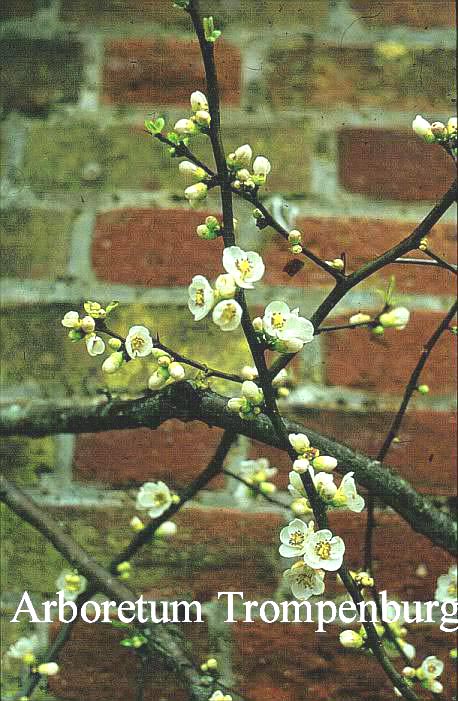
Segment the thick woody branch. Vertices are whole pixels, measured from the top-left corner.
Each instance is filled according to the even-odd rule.
[[[37,505],[21,490],[7,480],[4,476],[0,476],[0,501],[6,504],[10,509],[40,532],[67,560],[74,567],[88,579],[93,590],[101,592],[118,604],[123,601],[134,601],[138,598],[132,590],[127,587],[101,566],[82,548],[74,540],[64,533],[57,522]],[[182,648],[180,637],[173,633],[173,627],[160,624],[149,624],[151,647],[179,677],[186,685],[193,701],[208,701],[208,686],[202,685],[201,676]]]
[[[156,428],[168,419],[177,418],[185,422],[196,420],[244,435],[271,446],[283,448],[268,417],[262,414],[252,421],[245,421],[227,410],[227,399],[209,390],[201,390],[186,382],[174,384],[156,393],[134,400],[99,400],[95,402],[77,403],[75,399],[57,402],[34,400],[5,405],[0,410],[0,435],[25,435],[36,437],[59,433],[79,433],[143,427]],[[432,542],[453,554],[457,552],[457,526],[451,517],[435,508],[429,499],[417,493],[409,483],[388,467],[298,423],[284,419],[288,432],[305,432],[312,442],[322,453],[334,456],[338,461],[338,471],[342,473],[353,471],[358,482],[399,513],[411,526],[414,530],[428,537]]]

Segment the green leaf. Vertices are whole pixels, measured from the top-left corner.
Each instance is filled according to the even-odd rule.
[[[153,120],[149,119],[145,120],[144,124],[147,131],[153,134],[157,134],[161,133],[165,125],[165,121],[161,116]]]
[[[117,301],[112,301],[107,305],[106,310],[107,314],[108,314],[114,310],[119,306],[119,302]]]

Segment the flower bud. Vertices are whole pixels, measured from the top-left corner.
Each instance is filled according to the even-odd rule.
[[[430,389],[428,385],[424,384],[417,386],[417,390],[420,394],[425,395],[429,393]]]
[[[208,187],[203,183],[197,183],[190,186],[185,189],[184,194],[185,196],[191,204],[198,202],[204,199],[207,195]]]
[[[371,333],[375,336],[383,336],[384,334],[384,327],[381,325],[377,325],[371,329]]]
[[[379,319],[380,325],[384,328],[396,328],[402,331],[406,326],[410,317],[410,313],[408,309],[404,307],[396,307],[387,312],[380,315]]]
[[[276,387],[283,385],[288,379],[288,372],[286,368],[281,369],[278,374],[273,378],[272,383],[273,386]]]
[[[144,526],[143,522],[141,520],[138,516],[134,516],[131,520],[129,525],[135,533],[136,532],[143,530]]]
[[[169,355],[164,353],[164,354],[158,357],[157,358],[157,362],[160,367],[166,368],[172,363],[172,359]]]
[[[227,405],[228,410],[234,413],[238,413],[246,404],[246,400],[243,398],[239,398],[235,397],[237,398],[232,398],[228,400]]]
[[[191,108],[193,112],[197,112],[201,110],[207,111],[209,107],[208,108],[208,103],[207,98],[203,92],[199,91],[194,91],[190,97]]]
[[[198,130],[196,124],[192,120],[184,118],[186,119],[181,119],[177,121],[174,127],[174,131],[181,136],[191,135],[196,134]]]
[[[447,123],[447,131],[450,137],[451,136],[456,136],[457,132],[457,117],[450,117]]]
[[[157,390],[163,387],[167,381],[168,377],[168,371],[167,373],[167,377],[164,377],[164,374],[157,370],[149,377],[148,382],[148,386],[150,390]]]
[[[320,455],[313,460],[312,464],[314,468],[322,471],[327,473],[331,473],[337,465],[337,460],[333,457],[324,455]]]
[[[216,659],[214,658],[209,658],[207,661],[207,668],[210,670],[216,670],[218,667],[218,663]]]
[[[234,278],[229,274],[222,274],[215,280],[215,289],[219,295],[223,299],[234,298],[237,288]]]
[[[371,320],[371,316],[367,314],[363,313],[360,312],[355,314],[350,317],[349,322],[351,324],[360,324],[368,322]]]
[[[253,163],[253,171],[257,176],[261,176],[266,177],[270,173],[271,169],[271,165],[268,159],[262,156],[258,156]]]
[[[81,322],[80,326],[82,331],[86,333],[91,333],[94,331],[95,327],[95,320],[90,316],[85,316],[81,321]]]
[[[39,674],[47,676],[52,676],[56,675],[59,671],[59,667],[57,663],[53,662],[49,662],[47,663],[43,663],[38,666],[37,671]]]
[[[263,322],[261,317],[257,317],[253,319],[252,323],[253,327],[256,332],[262,332],[263,330]]]
[[[340,633],[339,639],[341,644],[344,648],[355,649],[360,649],[364,643],[363,639],[357,632],[350,630],[345,630]]]
[[[105,360],[102,365],[102,371],[108,374],[112,374],[116,372],[123,365],[124,359],[123,353],[121,351],[117,351],[108,356]]]
[[[408,678],[414,678],[416,675],[416,671],[414,668],[407,666],[403,668],[402,672],[403,676],[407,677]]]
[[[431,124],[431,130],[432,134],[436,137],[442,138],[447,136],[447,130],[446,125],[439,121],[437,121]]]
[[[78,312],[74,311],[68,311],[64,316],[61,323],[64,327],[72,329],[79,327],[80,324]]]
[[[425,139],[425,141],[430,142],[434,139],[431,129],[431,124],[420,115],[417,115],[412,124],[412,128],[415,134]]]
[[[209,126],[209,125],[211,121],[211,117],[208,111],[204,110],[200,110],[195,113],[195,119],[196,123],[200,126],[205,127]]]
[[[252,381],[247,380],[242,383],[242,395],[251,402],[256,405],[262,404],[264,398],[262,390]]]
[[[205,171],[200,167],[193,163],[189,161],[181,161],[178,167],[181,174],[183,174],[185,177],[200,180],[205,177]]]
[[[296,230],[291,230],[288,235],[288,241],[291,245],[300,244],[302,236],[300,231]]]
[[[303,458],[297,458],[293,463],[293,470],[299,474],[304,474],[308,470],[310,466],[310,462],[307,459]]]
[[[169,374],[175,381],[179,381],[185,379],[185,369],[180,363],[176,362],[172,362],[168,367]]]
[[[300,516],[306,515],[313,512],[308,501],[304,496],[300,498],[296,499],[291,503],[291,509],[295,515]]]
[[[345,267],[345,261],[340,258],[336,258],[330,261],[325,261],[329,266],[337,270],[342,271]]]
[[[270,495],[276,492],[277,490],[276,485],[272,483],[267,481],[264,481],[259,484],[259,488],[262,493],[266,495]]]
[[[281,341],[280,345],[285,348],[285,351],[289,353],[296,353],[303,349],[304,343],[301,339],[297,338],[292,338]]]
[[[297,245],[292,245],[290,249],[291,253],[292,253],[295,255],[300,255],[302,252],[302,246],[299,244],[295,244]]]
[[[252,155],[252,151],[251,147],[247,144],[241,146],[236,149],[233,155],[234,159],[234,164],[240,168],[249,168],[251,163]]]
[[[114,338],[110,338],[108,341],[108,345],[111,349],[115,350],[119,350],[122,346],[122,342],[120,339]]]
[[[307,436],[301,432],[297,434],[289,434],[289,441],[291,445],[294,449],[299,455],[303,454],[310,446],[310,442]]]
[[[257,367],[245,366],[241,369],[241,377],[245,380],[254,380],[258,378],[258,372],[256,368]]]
[[[177,527],[175,523],[171,521],[165,521],[156,529],[155,534],[158,537],[166,538],[171,537],[175,535],[177,531]]]

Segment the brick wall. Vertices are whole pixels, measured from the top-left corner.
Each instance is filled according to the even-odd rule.
[[[200,242],[193,231],[206,215],[219,211],[217,199],[211,195],[204,211],[188,211],[176,165],[142,130],[145,114],[159,112],[171,126],[185,111],[190,91],[204,86],[199,53],[185,15],[167,0],[96,3],[92,0],[4,1],[1,11],[4,109],[2,163],[3,380],[6,398],[93,394],[105,385],[97,363],[67,341],[59,323],[63,313],[88,298],[123,302],[115,320],[121,331],[138,321],[159,332],[165,344],[233,372],[249,360],[241,334],[232,334],[233,350],[228,357],[225,338],[203,322],[195,324],[186,308],[186,288],[193,274],[216,275],[220,269],[220,244]],[[411,231],[450,182],[454,170],[442,152],[411,136],[410,123],[416,112],[444,121],[453,111],[454,3],[448,0],[373,2],[369,0],[233,0],[209,4],[224,36],[217,45],[227,152],[247,141],[274,165],[266,190],[272,207],[302,230],[307,247],[329,260],[345,250],[352,270]],[[200,470],[215,448],[221,431],[173,421],[153,433],[144,431],[3,441],[2,454],[8,473],[58,516],[72,535],[101,559],[127,542],[135,486],[149,478],[161,478],[179,490]],[[392,332],[380,341],[363,332],[320,336],[294,364],[296,387],[290,398],[290,411],[310,425],[374,456],[422,346],[455,292],[447,271],[392,266],[346,296],[332,318],[337,322],[355,311],[379,309],[377,290],[395,273],[398,298],[412,310],[412,322],[403,333]],[[144,549],[135,562],[136,584],[156,597],[193,595],[211,603],[217,590],[243,588],[248,597],[270,598],[278,589],[283,566],[277,554],[277,534],[285,515],[259,502],[253,514],[234,509],[233,482],[220,478],[178,517],[179,533],[172,546]],[[228,679],[256,701],[390,699],[392,694],[370,660],[339,651],[334,630],[318,641],[310,628],[278,625],[222,626],[217,604],[210,603],[198,654],[219,653]],[[444,336],[422,378],[432,387],[429,396],[416,398],[388,461],[425,493],[444,503],[456,493],[453,339]],[[114,632],[82,626],[75,631],[52,690],[60,700],[130,699],[131,658],[119,649]],[[396,515],[378,512],[375,555],[379,579],[396,596],[431,599],[436,579],[450,564],[444,554],[413,533]],[[249,297],[256,309],[280,295],[309,315],[329,289],[329,280],[310,263],[291,279],[282,271],[289,254],[271,231],[257,232],[247,207],[237,204],[242,243],[261,251],[267,266],[266,278]],[[63,561],[30,528],[3,513],[6,609],[25,588],[44,599],[52,590]],[[245,455],[266,455],[280,468],[279,487],[285,489],[288,464],[283,455],[241,439],[228,459],[233,469]],[[430,235],[432,249],[452,260],[456,245],[455,212],[449,211]],[[350,561],[356,566],[362,550],[362,517],[341,513],[335,527],[350,545]],[[111,391],[142,391],[148,371],[140,365],[108,380]],[[438,651],[444,659],[451,644],[433,627],[415,633],[420,655]],[[153,672],[147,698],[187,698],[163,670]],[[15,626],[3,626],[5,643],[18,634]],[[391,43],[398,44],[398,57],[389,57]],[[201,157],[210,158],[208,144],[202,144]],[[77,668],[84,650],[83,670]]]

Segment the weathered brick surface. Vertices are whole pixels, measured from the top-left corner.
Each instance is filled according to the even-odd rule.
[[[442,149],[426,144],[413,134],[396,130],[345,128],[338,133],[338,164],[340,181],[345,189],[379,199],[408,200],[436,200],[447,190],[453,180],[454,170],[452,161]]]
[[[327,634],[317,635],[312,624],[267,624],[259,622],[250,624],[237,624],[232,627],[236,643],[237,672],[241,691],[254,701],[332,701],[392,701],[393,691],[383,672],[372,658],[353,651],[343,650],[338,642],[339,628],[329,625]],[[447,636],[431,626],[422,626],[418,634],[411,637],[421,651],[420,660],[434,649],[447,666],[442,678],[451,694],[456,678],[447,655],[452,635]]]
[[[399,433],[399,443],[394,443],[384,462],[393,467],[417,489],[423,493],[454,496],[457,490],[456,455],[456,415],[452,412],[442,412],[415,411],[407,413]],[[307,426],[346,444],[368,455],[375,457],[390,426],[394,415],[371,412],[366,414],[344,411],[338,412],[321,410],[316,412],[308,411],[303,423]]]
[[[450,0],[424,0],[418,3],[413,3],[408,0],[391,0],[391,2],[379,5],[376,0],[351,0],[350,5],[358,14],[363,22],[369,26],[374,25],[385,25],[400,24],[422,29],[446,26],[454,27],[456,20],[456,4]]]
[[[342,105],[383,107],[396,109],[417,110],[441,106],[448,107],[450,86],[453,82],[454,60],[453,52],[431,49],[413,50],[400,44],[401,55],[393,57],[391,44],[381,42],[371,47],[345,47],[340,44],[327,46],[307,35],[303,38],[295,37],[274,45],[269,57],[269,99],[276,108],[287,108],[293,106],[303,108],[308,105],[330,107]]]
[[[146,40],[110,41],[105,45],[106,61],[104,69],[104,101],[108,104],[123,104],[182,105],[189,104],[190,86],[194,89],[204,89],[204,74],[199,46],[196,42],[157,38],[152,41]],[[240,54],[236,48],[222,42],[216,48],[216,58],[220,76],[220,91],[223,102],[229,105],[238,105],[240,98]]]
[[[0,241],[1,271],[4,276],[31,278],[55,279],[65,273],[68,256],[70,232],[72,217],[71,212],[51,212],[44,210],[29,210],[5,209],[0,212]],[[50,250],[54,251],[51,259],[49,254]]]
[[[121,432],[113,431],[97,434],[83,434],[79,436],[75,458],[75,476],[85,481],[93,480],[117,486],[142,483],[148,481],[163,480],[171,486],[184,487],[204,469],[214,453],[222,434],[222,429],[208,429],[203,423],[184,424],[175,419],[164,424],[157,430],[153,432],[147,429],[130,430]],[[210,489],[222,485],[222,477],[211,482]]]
[[[79,44],[67,38],[50,40],[40,39],[27,39],[11,34],[3,37],[0,46],[3,67],[1,83],[2,98],[5,110],[18,110],[30,115],[39,115],[46,114],[51,106],[63,103],[73,103],[77,102],[82,76],[82,52]],[[62,65],[66,67],[65,71],[60,70]]]
[[[418,223],[368,218],[329,217],[325,218],[298,218],[296,225],[301,232],[304,244],[314,253],[325,259],[333,259],[345,251],[347,258],[347,271],[352,272],[384,252],[410,234]],[[396,289],[400,292],[408,292],[444,294],[454,294],[456,287],[456,279],[448,272],[434,268],[411,265],[391,265],[383,269],[367,280],[363,285],[379,288],[394,274],[396,282]],[[310,286],[330,286],[330,276],[312,263],[308,261],[299,273],[290,278],[284,270],[284,266],[293,256],[289,253],[287,243],[278,236],[273,235],[271,241],[265,243],[263,256],[266,266],[265,281],[269,284],[303,287]],[[431,249],[450,262],[454,263],[456,259],[456,226],[451,223],[439,223],[432,230],[428,237]],[[412,257],[421,257],[420,252],[412,252]]]
[[[359,329],[326,333],[323,340],[326,352],[326,380],[329,385],[341,385],[370,390],[401,394],[408,381],[410,376],[418,361],[424,345],[442,320],[444,315],[440,313],[413,311],[407,328],[402,331],[388,329],[383,337],[375,336],[366,329]],[[420,377],[420,383],[429,385],[433,396],[456,392],[456,337],[450,333],[445,333],[439,340]],[[347,318],[332,319],[331,324],[349,323]],[[449,359],[447,363],[443,363],[445,358]]]
[[[34,12],[33,3],[29,0],[4,0],[0,9],[0,21],[6,21],[21,18],[30,17]]]

